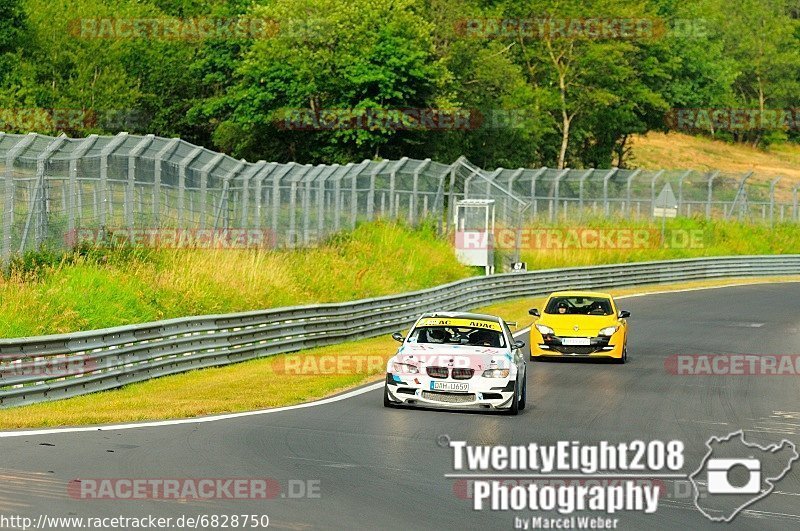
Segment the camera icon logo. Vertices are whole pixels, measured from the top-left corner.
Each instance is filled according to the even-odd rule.
[[[709,458],[707,464],[707,493],[712,494],[756,494],[760,492],[761,480],[761,463],[758,459],[750,458],[735,459],[715,458]],[[736,484],[731,478],[732,473],[743,467],[749,474],[747,481],[742,485]]]
[[[716,522],[730,522],[744,509],[773,492],[775,486],[790,470],[793,464],[800,459],[795,444],[787,439],[765,446],[745,440],[743,429],[721,437],[713,436],[706,442],[707,452],[699,466],[688,478],[692,484],[694,491],[694,505],[709,519]]]

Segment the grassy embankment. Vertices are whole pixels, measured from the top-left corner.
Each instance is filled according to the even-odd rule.
[[[678,168],[694,169],[699,171],[720,170],[724,172],[744,173],[751,170],[756,172],[756,177],[769,178],[781,175],[786,182],[800,183],[800,145],[789,143],[770,146],[769,150],[763,150],[746,145],[729,143],[700,136],[694,136],[678,133],[652,133],[642,136],[637,136],[632,139],[632,158],[630,162],[631,166],[649,169]]]
[[[18,337],[92,329],[194,315],[232,312],[322,302],[335,302],[415,290],[448,282],[475,274],[455,260],[449,243],[436,237],[432,229],[411,230],[400,226],[379,223],[359,226],[354,233],[337,235],[320,247],[301,250],[259,251],[251,250],[148,250],[144,249],[90,250],[64,257],[39,253],[15,264],[10,278],[0,279],[0,337]]]

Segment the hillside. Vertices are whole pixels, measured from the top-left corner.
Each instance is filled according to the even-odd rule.
[[[717,169],[727,172],[743,173],[749,171],[755,171],[755,178],[766,180],[779,176],[783,177],[781,186],[800,184],[800,145],[786,144],[772,147],[767,151],[740,144],[733,144],[704,137],[675,133],[650,133],[633,138],[631,166],[649,169],[676,168],[696,169],[702,171]]]

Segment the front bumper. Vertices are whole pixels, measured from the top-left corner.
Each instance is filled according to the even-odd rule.
[[[532,331],[530,341],[531,358],[556,357],[583,358],[610,358],[619,359],[623,357],[624,339],[619,332],[610,337],[600,336],[589,338],[589,345],[564,345],[564,339],[572,339],[570,338],[552,335],[543,336],[537,332]]]
[[[386,388],[390,402],[397,405],[412,405],[436,408],[455,409],[507,409],[511,407],[515,390],[515,377],[511,375],[507,378],[485,378],[481,376],[473,376],[470,380],[436,379],[417,374],[399,374],[387,373],[386,380]],[[433,390],[431,384],[434,382],[461,384],[467,383],[469,387],[467,391],[453,391]]]

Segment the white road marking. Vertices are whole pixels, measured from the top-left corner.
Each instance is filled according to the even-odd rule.
[[[184,424],[199,424],[216,421],[281,412],[328,404],[354,397],[381,388],[385,382],[378,382],[346,393],[312,402],[276,408],[218,415],[204,417],[112,425],[90,426],[17,431],[8,431],[0,432],[0,438],[5,438],[81,432],[94,431],[110,431],[150,427],[170,426]]]
[[[381,381],[346,393],[316,401],[294,405],[275,408],[194,418],[109,425],[72,427],[45,429],[5,431],[0,431],[0,438],[8,438],[97,431],[111,431],[152,427],[172,426],[186,424],[198,424],[245,417],[277,413],[324,405],[344,400],[379,389],[385,384]],[[739,283],[720,286],[708,286],[622,295],[614,299],[619,299],[672,293],[676,293],[760,284],[765,284],[785,282],[800,282],[792,280],[790,281],[777,281],[750,283]],[[514,333],[514,338],[528,331],[530,326]]]

